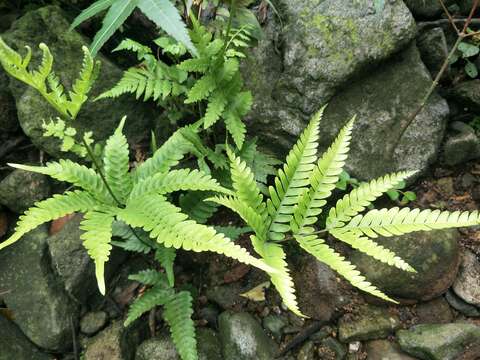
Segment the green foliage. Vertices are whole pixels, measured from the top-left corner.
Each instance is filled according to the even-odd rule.
[[[76,27],[81,23],[101,12],[108,9],[102,23],[102,26],[95,36],[90,47],[91,53],[95,56],[100,49],[113,34],[117,31],[130,15],[133,11],[137,7],[151,20],[161,29],[181,43],[185,45],[193,55],[198,54],[188,35],[186,27],[177,10],[170,0],[98,0],[83,11],[74,21],[71,26],[72,29]]]
[[[474,60],[480,52],[480,44],[478,40],[474,37],[464,41],[459,44],[456,52],[450,60],[450,64],[459,63],[463,66],[465,73],[471,78],[478,78],[478,70],[475,64]]]
[[[115,220],[121,220],[133,228],[143,228],[157,244],[169,248],[199,251],[211,251],[226,255],[265,270],[272,270],[262,261],[253,257],[245,250],[211,227],[199,224],[191,220],[165,197],[170,193],[182,190],[201,190],[230,194],[231,191],[220,186],[216,180],[196,170],[171,170],[189,149],[180,129],[144,163],[139,166],[133,171],[129,171],[128,146],[125,137],[122,133],[125,117],[113,135],[108,139],[103,158],[103,169],[94,169],[66,160],[49,163],[43,167],[10,164],[14,167],[47,175],[57,180],[68,182],[84,191],[69,192],[38,203],[21,217],[13,235],[0,245],[0,249],[15,242],[28,232],[41,224],[75,212],[86,213],[80,227],[86,232],[82,235],[85,247],[95,263],[97,279],[101,293],[105,294],[105,285],[103,276],[104,264],[108,259],[111,247],[113,225]],[[171,273],[172,254],[158,253],[157,257],[165,268]],[[117,230],[116,234],[124,234],[127,239],[133,237],[123,229]],[[139,251],[145,252],[145,248],[136,245]]]
[[[209,199],[234,211],[252,228],[255,234],[250,237],[255,250],[276,273],[270,273],[272,282],[279,292],[288,308],[298,315],[302,315],[296,301],[294,285],[289,273],[284,249],[280,241],[295,240],[299,246],[336,271],[359,289],[386,300],[394,301],[365,279],[353,265],[327,245],[324,240],[327,234],[380,261],[405,271],[415,272],[411,266],[392,251],[378,244],[373,240],[379,236],[403,235],[410,232],[478,225],[480,221],[479,212],[445,212],[404,208],[371,210],[363,214],[366,209],[372,207],[375,200],[390,190],[397,188],[415,172],[399,172],[357,185],[329,209],[324,227],[318,230],[319,218],[341,177],[348,154],[354,119],[347,123],[329,149],[319,159],[317,152],[320,120],[323,112],[323,108],[312,120],[288,155],[283,168],[279,169],[274,185],[269,188],[270,197],[265,200],[254,179],[252,172],[240,158],[229,152],[235,196],[225,195],[213,197]]]

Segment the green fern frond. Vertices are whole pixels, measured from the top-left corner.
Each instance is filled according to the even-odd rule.
[[[326,228],[330,230],[336,228],[341,227],[353,217],[366,209],[372,202],[385,193],[396,186],[401,182],[415,174],[415,172],[409,171],[405,171],[387,175],[386,175],[370,182],[361,184],[358,188],[353,189],[350,193],[346,195],[341,199],[337,201],[336,206],[331,208],[326,223]]]
[[[14,233],[6,240],[0,244],[0,250],[16,242],[25,234],[36,228],[42,224],[62,217],[75,212],[85,212],[93,209],[98,204],[92,195],[84,191],[67,192],[62,195],[57,194],[46,200],[38,202],[24,213],[20,218],[16,225]]]
[[[166,173],[158,173],[137,183],[130,194],[130,200],[150,193],[162,194],[161,195],[183,190],[202,191],[211,191],[229,194],[232,192],[231,191],[221,186],[215,179],[199,170],[181,169],[177,170],[172,170]]]
[[[126,327],[142,316],[145,313],[157,306],[164,305],[171,297],[173,290],[166,288],[157,285],[143,293],[143,294],[140,298],[136,299],[129,309],[124,325]]]
[[[136,53],[139,60],[141,60],[148,54],[152,54],[152,49],[151,51],[150,47],[144,45],[134,40],[128,38],[123,40],[120,43],[112,52],[122,51],[123,50],[127,50]]]
[[[216,91],[210,98],[207,107],[205,115],[203,119],[203,124],[205,129],[209,128],[219,120],[227,104],[227,99],[222,95],[220,91]]]
[[[112,247],[110,243],[112,238],[112,224],[114,220],[113,214],[96,211],[88,211],[84,217],[80,224],[80,229],[85,232],[81,234],[81,238],[83,241],[83,245],[87,250],[90,257],[94,260],[96,277],[99,290],[103,296],[106,292],[104,274],[104,267],[109,258]]]
[[[215,231],[214,228],[199,224],[191,220],[187,220],[187,216],[181,213],[179,208],[168,202],[161,195],[149,195],[144,197],[135,199],[127,203],[127,207],[119,211],[118,216],[121,220],[134,227],[140,227],[149,232],[151,238],[156,239],[158,243],[162,244],[167,247],[182,248],[188,251],[210,251],[230,257],[244,263],[255,266],[263,270],[274,271],[262,261],[252,256],[243,248],[235,244],[229,239]]]
[[[100,177],[94,170],[82,165],[76,163],[70,160],[59,160],[59,162],[50,162],[44,167],[15,164],[8,164],[9,166],[28,171],[47,175],[57,180],[68,182],[89,192],[107,203],[113,204],[114,202]]]
[[[119,82],[111,89],[101,94],[95,98],[95,101],[107,98],[117,98],[124,94],[130,93],[131,94],[136,94],[137,99],[141,96],[143,92],[137,89],[145,89],[149,80],[151,75],[148,71],[144,69],[133,68],[127,70],[123,75]]]
[[[129,172],[129,152],[127,140],[125,136],[122,132],[126,117],[124,117],[117,128],[113,135],[108,138],[104,151],[104,171],[106,180],[118,200],[122,203],[124,203],[132,188],[132,182],[131,175]]]
[[[229,108],[227,112],[224,115],[225,121],[225,125],[227,130],[231,135],[237,148],[241,148],[245,140],[245,135],[247,131],[245,125],[239,116],[232,111],[232,108]]]
[[[135,252],[140,253],[147,254],[154,248],[156,244],[141,230],[134,231],[130,226],[121,221],[115,221],[112,225],[112,237],[118,237],[125,240],[121,242],[117,241],[112,241],[111,244],[115,246],[120,247],[127,251]]]
[[[427,210],[394,207],[390,209],[372,210],[363,215],[359,215],[355,217],[343,227],[338,229],[338,232],[345,232],[358,231],[372,238],[380,236],[388,237],[392,236],[396,236],[418,231],[429,231],[435,229],[441,229],[474,226],[480,224],[480,215],[478,211],[469,212],[467,211],[462,212],[458,211],[453,212],[425,209]]]
[[[262,248],[260,255],[264,260],[266,264],[276,270],[275,274],[270,273],[271,280],[274,285],[281,296],[284,303],[287,307],[290,310],[295,314],[301,317],[305,317],[301,312],[298,306],[295,293],[294,283],[290,275],[287,262],[286,261],[286,255],[281,245],[277,243],[265,243]]]
[[[261,216],[263,222],[267,222],[268,216],[266,209],[266,205],[263,200],[263,196],[260,191],[255,180],[254,175],[251,170],[239,157],[236,157],[229,149],[228,154],[230,159],[231,169],[231,175],[236,197]]]
[[[314,116],[298,141],[288,155],[283,169],[279,169],[277,177],[275,179],[275,187],[269,186],[270,199],[267,202],[267,208],[272,220],[269,231],[269,237],[273,240],[282,240],[286,232],[290,229],[289,224],[292,218],[294,211],[294,206],[298,201],[299,197],[309,184],[310,175],[315,166],[314,164],[317,160],[317,153],[319,130],[319,124],[323,113],[323,108]]]
[[[176,248],[168,248],[158,244],[155,255],[155,258],[165,270],[167,277],[169,286],[172,287],[174,286],[174,272],[173,267],[176,256]]]
[[[187,95],[187,99],[185,101],[186,104],[194,103],[207,98],[212,92],[216,87],[216,78],[211,75],[205,75],[199,79],[189,91]]]
[[[169,326],[173,341],[182,360],[197,360],[197,344],[195,336],[195,332],[194,323],[192,319],[193,311],[192,298],[189,292],[186,291],[182,291],[172,295],[164,305],[163,317]]]
[[[144,270],[139,272],[135,274],[129,275],[128,278],[130,280],[139,282],[145,285],[167,285],[167,280],[165,274],[164,274],[152,269],[148,269],[150,270]]]
[[[302,248],[320,261],[327,265],[346,279],[354,286],[363,291],[370,294],[388,301],[396,303],[397,302],[386,295],[365,279],[353,264],[345,260],[345,258],[337,253],[324,243],[324,240],[319,238],[314,235],[309,235],[305,236],[297,235],[296,239]]]
[[[267,228],[268,224],[265,222],[264,217],[258,213],[252,208],[239,199],[234,197],[221,196],[217,196],[206,199],[207,200],[228,208],[238,214],[254,231],[262,242],[264,242],[266,238]]]
[[[324,205],[334,189],[347,159],[353,126],[354,120],[353,118],[341,131],[335,141],[331,146],[323,155],[318,162],[312,173],[309,181],[311,185],[310,189],[304,192],[296,205],[290,226],[294,234],[302,233],[304,234],[315,231],[311,225],[316,223]]]
[[[219,233],[223,234],[227,237],[233,240],[237,239],[242,235],[253,231],[252,228],[248,227],[225,226],[215,226],[215,230]]]
[[[206,199],[210,198],[213,194],[209,192],[195,191],[191,191],[181,195],[179,199],[179,204],[181,209],[183,213],[187,214],[189,218],[190,218],[198,223],[203,224],[207,222],[213,215],[218,209],[218,205],[210,201],[206,201]]]
[[[181,128],[174,133],[153,155],[152,157],[147,160],[137,168],[134,174],[137,182],[140,180],[145,179],[157,173],[165,173],[171,168],[177,165],[181,159],[185,156],[185,154],[191,151],[193,147],[191,143],[183,136]]]
[[[409,264],[399,257],[392,251],[382,246],[362,235],[362,233],[358,231],[338,231],[332,230],[330,234],[342,241],[348,244],[353,248],[358,250],[368,255],[377,260],[405,271],[414,272],[416,271]]]

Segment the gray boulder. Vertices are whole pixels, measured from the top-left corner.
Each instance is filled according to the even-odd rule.
[[[443,12],[442,6],[438,0],[403,0],[412,12],[415,17],[424,18],[431,18],[435,17],[439,15]],[[447,5],[451,4],[454,1],[450,0],[446,0],[445,3]]]
[[[464,108],[473,112],[480,112],[480,79],[475,79],[459,83],[451,89],[449,94],[449,98],[457,103]]]
[[[465,123],[455,122],[451,126],[452,130],[447,133],[444,144],[443,155],[443,159],[446,164],[451,166],[460,164],[480,157],[480,140],[476,134],[474,129]]]
[[[52,357],[42,353],[32,344],[18,328],[16,325],[0,315],[0,360],[13,360],[11,359],[20,360],[49,360],[53,359]]]
[[[365,306],[358,309],[358,313],[345,315],[340,319],[338,331],[340,341],[346,343],[357,341],[361,341],[384,338],[395,331],[400,327],[400,321],[397,315],[389,312],[388,309],[384,308],[369,306]]]
[[[16,169],[12,172],[0,182],[0,204],[5,206],[14,212],[18,213],[22,213],[30,207],[34,205],[34,203],[49,197],[51,191],[49,179],[46,175]]]
[[[76,321],[78,314],[78,308],[64,291],[63,287],[54,276],[51,270],[47,247],[48,228],[44,225],[29,233],[12,246],[0,251],[0,285],[10,291],[3,296],[6,305],[14,312],[15,322],[29,339],[40,347],[51,350],[60,351],[68,349],[72,342],[71,329],[71,320]]]
[[[464,300],[459,297],[450,289],[446,294],[445,297],[451,307],[455,309],[461,313],[469,317],[480,317],[480,309],[475,306],[465,302]]]
[[[227,311],[220,315],[219,320],[219,333],[222,346],[223,358],[226,360],[270,360],[274,358],[278,348],[277,344],[269,337],[266,334],[259,323],[248,313],[234,313]]]
[[[480,307],[480,261],[474,253],[466,249],[463,254],[458,275],[453,284],[453,289],[456,294],[467,303]]]
[[[384,238],[377,239],[379,243],[390,249],[416,269],[417,273],[404,272],[377,261],[370,257],[357,251],[353,252],[350,259],[366,277],[370,281],[391,296],[410,302],[415,301],[426,301],[437,297],[446,292],[455,279],[460,259],[460,254],[458,242],[459,238],[458,230],[453,229],[428,232],[418,232],[396,237]]]
[[[406,52],[397,53],[409,44],[415,35],[415,24],[409,11],[402,1],[388,1],[382,14],[376,14],[371,1],[332,1],[319,2],[290,1],[283,5],[287,25],[284,32],[280,33],[272,18],[266,28],[266,37],[246,60],[244,71],[247,87],[251,89],[255,97],[253,109],[247,117],[250,130],[261,137],[262,145],[282,156],[288,151],[314,112],[326,103],[330,102],[322,123],[322,150],[328,146],[342,126],[354,115],[358,115],[348,170],[361,179],[365,179],[381,175],[386,172],[409,168],[424,170],[434,160],[442,138],[449,109],[446,102],[437,95],[432,96],[424,111],[420,113],[401,139],[397,140],[407,119],[418,105],[431,83],[431,77],[421,61],[417,50],[412,46]]]
[[[448,55],[448,47],[446,37],[444,31],[440,26],[435,28],[429,29],[420,34],[417,40],[418,47],[423,61],[433,76],[434,76],[439,72],[441,67]]]
[[[416,360],[413,358],[401,351],[400,347],[397,343],[386,340],[374,340],[370,341],[366,344],[367,360]]]
[[[450,360],[457,359],[471,346],[480,343],[480,326],[467,323],[452,323],[450,324],[424,324],[415,326],[408,330],[398,330],[397,336],[401,349],[411,355],[426,360]]]
[[[77,77],[82,63],[82,52],[81,47],[88,44],[87,40],[75,31],[68,31],[70,24],[62,10],[55,6],[47,6],[27,13],[15,22],[10,30],[2,36],[8,44],[18,49],[23,49],[25,45],[31,46],[33,51],[33,64],[38,64],[41,54],[38,45],[41,41],[47,44],[55,58],[54,69],[56,73],[67,87],[71,87],[71,81]],[[127,96],[119,100],[89,101],[81,111],[73,126],[80,132],[93,130],[95,140],[103,140],[111,134],[122,117],[126,115],[129,119],[126,124],[125,131],[130,141],[135,142],[143,138],[148,132],[155,113],[149,106]],[[56,139],[43,137],[42,122],[58,115],[51,107],[36,91],[13,79],[11,83],[11,88],[16,101],[18,116],[22,129],[37,147],[55,156],[61,156],[58,146]],[[96,57],[103,63],[101,73],[91,93],[91,99],[113,86],[122,75],[121,70],[103,56]]]

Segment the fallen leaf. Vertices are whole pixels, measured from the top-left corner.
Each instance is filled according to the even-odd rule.
[[[75,216],[75,212],[71,214],[67,215],[52,221],[49,231],[49,235],[53,235],[59,232],[60,232],[67,222]]]
[[[7,308],[0,308],[0,316],[2,316],[9,320],[13,321],[14,319],[14,314],[12,310]]]
[[[248,291],[244,293],[240,294],[240,296],[244,297],[252,301],[258,302],[265,301],[265,289],[267,289],[271,286],[269,281],[262,283]]]

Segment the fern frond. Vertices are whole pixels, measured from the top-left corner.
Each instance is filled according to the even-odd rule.
[[[311,175],[310,182],[311,186],[309,190],[306,190],[299,199],[294,211],[290,226],[294,234],[302,233],[304,234],[315,230],[310,226],[317,222],[318,218],[322,211],[323,206],[327,203],[326,199],[329,198],[337,183],[348,155],[349,147],[354,120],[353,118],[341,131],[335,141],[319,160]]]
[[[375,200],[389,190],[393,188],[406,179],[413,175],[416,172],[408,171],[404,171],[397,173],[386,175],[370,182],[361,184],[358,188],[353,189],[349,194],[347,194],[341,199],[337,201],[336,206],[331,208],[326,223],[326,229],[332,229],[344,226],[345,223],[358,214],[363,211]]]
[[[106,292],[104,274],[104,267],[109,258],[112,247],[110,243],[112,238],[112,224],[114,220],[114,216],[109,213],[105,213],[93,210],[86,213],[80,224],[80,229],[84,231],[80,236],[83,241],[83,245],[87,250],[90,257],[94,260],[96,277],[100,293],[104,296]]]
[[[195,191],[191,191],[181,195],[179,199],[179,204],[181,209],[183,213],[187,214],[189,218],[190,218],[198,223],[203,224],[207,222],[213,215],[218,209],[218,205],[210,201],[206,201],[206,199],[211,197],[213,194],[209,192]]]
[[[185,101],[186,104],[194,103],[207,98],[216,87],[216,80],[214,76],[210,75],[205,75],[199,79],[189,91],[187,95],[187,99]]]
[[[147,254],[154,248],[156,244],[141,230],[134,231],[130,226],[121,221],[115,221],[112,225],[112,237],[118,237],[124,240],[123,242],[111,241],[112,245],[123,248],[127,251],[136,252],[140,253]]]
[[[283,169],[279,169],[277,177],[275,179],[275,187],[269,186],[270,199],[267,202],[267,208],[272,220],[269,231],[269,237],[273,240],[282,240],[284,237],[284,233],[290,230],[289,224],[292,218],[294,207],[304,190],[309,184],[310,175],[315,166],[318,143],[319,127],[320,120],[323,113],[323,108],[314,116],[298,141],[288,155]]]
[[[45,88],[44,90],[46,91],[45,84],[47,78],[50,74],[52,70],[53,64],[53,56],[50,51],[48,47],[43,42],[38,45],[42,52],[42,58],[39,67],[35,70],[31,72],[32,81],[37,89]]]
[[[20,218],[16,225],[14,233],[6,240],[0,244],[0,250],[16,242],[25,234],[42,224],[62,217],[75,212],[86,212],[93,209],[98,203],[93,196],[86,192],[78,191],[68,192],[62,195],[57,194],[46,200],[38,202],[24,213]]]
[[[296,239],[301,247],[320,261],[327,265],[346,279],[354,286],[361,290],[370,294],[388,301],[396,303],[396,301],[390,298],[365,279],[353,264],[345,260],[345,258],[337,253],[324,243],[324,239],[320,239],[314,235],[309,235],[305,236],[297,235]]]
[[[390,209],[371,210],[364,215],[358,215],[343,227],[334,230],[338,232],[345,232],[358,231],[372,238],[380,236],[388,237],[401,235],[418,231],[429,231],[435,229],[455,228],[472,226],[480,224],[480,215],[478,211],[469,212],[464,210],[463,212],[457,211],[453,212],[425,209],[427,210],[394,207]]]
[[[156,250],[155,258],[165,270],[167,277],[169,286],[172,287],[174,286],[174,272],[173,267],[176,256],[176,248],[169,248],[159,245]]]
[[[219,120],[227,104],[227,99],[220,93],[222,92],[216,91],[210,98],[207,107],[205,115],[203,119],[203,124],[205,129],[209,128]]]
[[[266,205],[263,200],[263,196],[260,191],[255,180],[254,175],[251,170],[239,157],[236,157],[229,149],[228,154],[230,159],[231,171],[231,175],[236,197],[261,216],[263,222],[267,222],[268,216],[266,209]]]
[[[132,188],[132,182],[131,175],[129,172],[129,152],[127,140],[122,132],[126,117],[124,117],[117,128],[113,135],[108,138],[104,151],[104,171],[106,180],[112,191],[120,202],[124,203]]]
[[[171,168],[179,163],[179,162],[193,147],[191,143],[183,136],[182,132],[183,128],[181,128],[174,133],[153,155],[152,157],[147,160],[137,168],[134,174],[137,182],[140,180],[145,179],[157,173],[162,173],[166,172]]]
[[[94,170],[82,165],[76,163],[70,160],[60,160],[57,162],[53,162],[47,163],[44,167],[15,164],[8,164],[12,167],[28,171],[47,175],[57,180],[68,182],[89,192],[107,203],[113,204],[114,202],[99,175]]]
[[[224,115],[225,125],[227,130],[231,135],[234,141],[237,148],[241,148],[243,145],[245,139],[245,135],[247,131],[245,125],[239,116],[230,108]]]
[[[124,323],[125,328],[142,316],[145,313],[151,310],[156,306],[164,305],[171,297],[173,290],[171,289],[166,289],[163,287],[157,285],[143,293],[143,294],[140,298],[136,299],[134,303],[130,307],[128,313],[127,318]]]
[[[167,247],[182,248],[186,250],[199,252],[210,251],[230,257],[246,264],[252,265],[267,271],[274,271],[262,261],[252,256],[243,248],[235,244],[229,239],[222,234],[218,234],[213,228],[204,225],[198,224],[191,220],[187,220],[187,216],[179,211],[181,210],[170,203],[163,197],[159,195],[148,195],[141,198],[134,199],[127,203],[127,208],[119,210],[118,217],[133,227],[141,227],[149,233],[151,238],[156,239],[158,243],[162,244]]]
[[[182,360],[197,360],[197,344],[195,336],[195,332],[194,323],[192,319],[193,311],[192,298],[189,292],[185,291],[182,291],[172,295],[164,305],[163,317],[169,326],[173,341]]]
[[[215,230],[218,232],[223,234],[229,238],[233,240],[235,240],[242,235],[247,233],[252,232],[252,228],[248,227],[225,226],[224,226],[215,226]]]
[[[124,94],[130,93],[131,94],[136,94],[137,99],[142,95],[144,90],[147,86],[147,82],[149,82],[151,75],[146,69],[131,68],[125,71],[119,82],[111,89],[99,95],[95,100],[99,100],[107,98],[117,98]]]
[[[165,274],[164,274],[152,269],[148,269],[150,270],[144,270],[134,274],[128,276],[128,279],[131,280],[139,282],[145,285],[166,285],[167,283]]]
[[[262,242],[266,241],[267,224],[262,216],[256,211],[238,198],[223,196],[217,196],[206,199],[207,200],[226,207],[238,214],[254,231]]]
[[[382,246],[362,235],[362,233],[358,231],[338,231],[332,230],[330,234],[342,241],[348,244],[353,248],[370,256],[377,260],[405,271],[414,272],[416,271],[409,264],[399,257],[392,251]]]
[[[215,179],[199,170],[181,169],[177,170],[172,170],[166,173],[158,173],[137,183],[132,190],[129,198],[132,199],[151,193],[161,194],[161,195],[183,190],[204,191],[211,191],[229,194],[232,192],[231,191],[221,186]]]
[[[151,52],[153,51],[149,47],[142,44],[134,40],[128,38],[123,40],[120,43],[112,52],[122,51],[123,50],[127,50],[136,53],[139,60],[143,59],[145,55],[153,53]]]
[[[281,245],[277,243],[270,242],[263,245],[261,250],[260,255],[264,260],[266,264],[276,270],[275,274],[270,273],[270,275],[272,282],[281,296],[284,303],[292,312],[301,317],[305,317],[298,308],[297,300],[296,299],[294,283],[290,275],[287,262],[286,261],[286,255]]]

